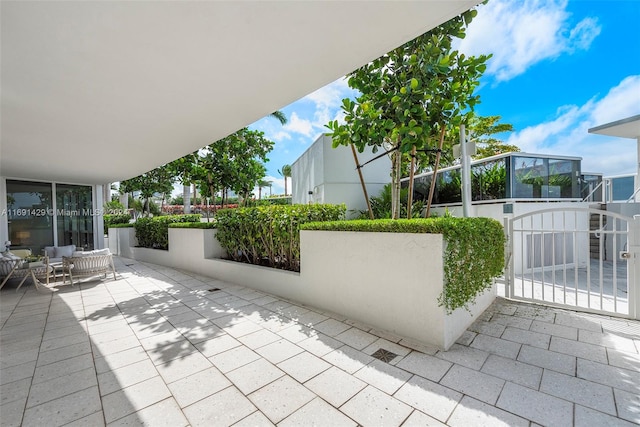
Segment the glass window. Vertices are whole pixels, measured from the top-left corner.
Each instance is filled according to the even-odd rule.
[[[88,250],[93,250],[93,226],[92,203],[92,188],[87,186],[56,184],[56,199],[58,238],[58,246],[74,244],[76,247]]]
[[[471,166],[472,196],[472,201],[506,199],[506,187],[507,179],[505,158],[478,164]]]
[[[566,198],[579,197],[577,183],[577,162],[572,160],[548,159],[548,166],[549,172],[547,198]]]
[[[437,173],[436,189],[434,199],[434,204],[459,203],[462,201],[461,196],[461,173],[459,168],[450,170]]]
[[[513,163],[514,175],[513,198],[524,198],[524,199],[548,197],[548,172],[545,159],[525,157],[513,157]]]
[[[53,226],[52,185],[48,183],[7,180],[7,213],[9,237],[12,248],[30,248],[33,254],[40,254],[45,246],[53,245]]]

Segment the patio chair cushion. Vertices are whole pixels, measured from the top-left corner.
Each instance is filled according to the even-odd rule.
[[[16,256],[19,258],[24,258],[32,255],[32,253],[31,249],[15,249],[10,251],[9,250],[9,254],[13,254],[11,255]]]
[[[71,257],[77,246],[73,245],[66,245],[68,246],[64,246],[54,247],[54,258]]]
[[[45,246],[43,250],[44,254],[45,255],[49,258],[55,258],[55,247],[53,246]]]
[[[98,249],[90,251],[77,251],[73,252],[73,257],[83,257],[92,256],[103,255],[107,255],[111,254],[110,250],[107,248],[103,248],[105,249]]]

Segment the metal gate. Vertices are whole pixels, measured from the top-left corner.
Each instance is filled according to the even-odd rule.
[[[640,276],[638,259],[640,255],[640,215],[633,218],[599,209],[563,207],[536,211],[505,219],[505,229],[507,240],[505,279],[505,297],[584,311],[633,318],[640,318],[639,286]]]

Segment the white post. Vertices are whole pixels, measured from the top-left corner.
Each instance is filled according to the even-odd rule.
[[[634,182],[634,191],[638,189],[640,186],[640,136],[638,137],[637,138],[637,167],[636,176]],[[640,192],[635,194],[635,199],[636,202],[640,201]]]
[[[640,215],[635,215],[632,221],[629,221],[628,249],[630,256],[627,261],[628,288],[629,314],[634,318],[640,320],[640,234]],[[618,254],[613,255],[617,256]]]
[[[462,186],[461,190],[463,213],[464,217],[470,217],[471,193],[471,177],[470,164],[471,160],[468,154],[468,145],[467,147],[465,124],[460,125],[461,169],[461,178]]]
[[[191,212],[191,198],[190,200],[191,193],[191,189],[190,185],[183,185],[183,198],[184,214],[190,214]],[[214,203],[215,201],[215,196],[214,198]]]

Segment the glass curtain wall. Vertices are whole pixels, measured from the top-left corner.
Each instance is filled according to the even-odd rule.
[[[93,229],[92,188],[89,186],[84,186],[61,184],[56,184],[56,199],[58,246],[72,245],[85,250],[93,250]]]
[[[7,180],[6,184],[7,190],[7,214],[9,238],[12,248],[30,248],[33,254],[40,254],[45,246],[53,245],[54,241],[53,228],[53,206],[52,185],[48,183],[20,181]]]
[[[53,183],[12,180],[6,180],[7,194],[7,214],[9,238],[12,248],[30,248],[33,254],[41,254],[44,247],[56,244],[60,246],[74,244],[78,247],[90,250],[94,248],[92,199],[92,186],[58,184],[54,186]],[[57,234],[57,242],[55,242],[55,234]]]

